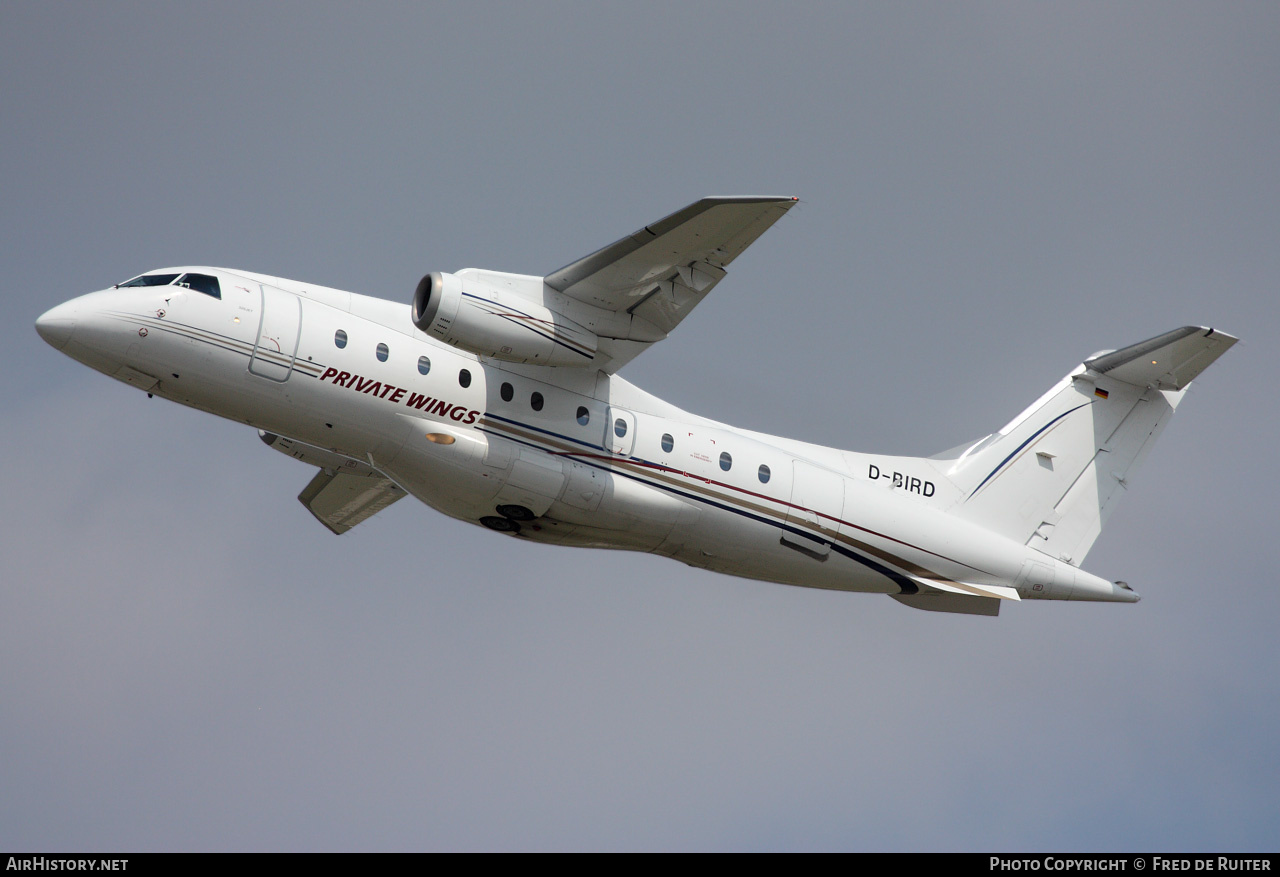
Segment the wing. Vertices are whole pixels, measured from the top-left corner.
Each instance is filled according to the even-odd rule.
[[[727,266],[798,201],[789,197],[707,197],[544,277],[546,285],[570,298],[602,309],[629,314],[635,326],[627,339],[600,339],[610,360],[605,370],[612,373],[676,327],[725,275]]]

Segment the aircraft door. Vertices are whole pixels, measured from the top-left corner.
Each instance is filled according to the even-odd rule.
[[[806,534],[802,536],[787,530],[783,531],[782,540],[819,558],[825,559],[838,532],[838,515],[842,512],[844,496],[844,479],[841,475],[796,459],[793,463],[792,494],[786,516],[787,523]]]
[[[301,299],[297,296],[263,284],[259,284],[261,297],[259,326],[254,349],[248,367],[250,372],[276,382],[285,382],[291,374],[299,343],[301,320]]]
[[[607,410],[605,433],[603,447],[612,454],[626,457],[630,456],[635,443],[636,423],[634,414],[625,410],[611,406]]]

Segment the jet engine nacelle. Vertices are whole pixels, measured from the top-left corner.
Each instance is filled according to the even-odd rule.
[[[510,291],[499,291],[447,273],[433,272],[423,277],[415,291],[412,304],[412,320],[420,330],[446,343],[485,357],[504,361],[556,366],[591,366],[594,362],[599,339],[594,333],[539,303]]]

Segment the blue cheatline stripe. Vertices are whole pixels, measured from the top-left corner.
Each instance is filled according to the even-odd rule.
[[[1050,421],[1021,444],[994,468],[983,480],[966,499],[972,498],[996,473],[1031,442],[1042,433],[1055,423],[1070,414],[1093,403],[1088,402],[1067,411]]]
[[[557,438],[594,450],[609,451],[601,444],[593,444],[576,439],[566,435],[498,415],[486,411],[482,416],[492,419]],[[543,447],[538,449],[545,450]]]
[[[902,594],[914,594],[919,592],[918,586],[910,578],[851,549],[822,539],[815,539],[812,534],[800,529],[718,501],[688,493],[677,488],[653,482],[633,474],[621,471],[612,467],[579,458],[575,455],[568,455],[578,463],[620,476],[692,501],[701,503],[792,533],[805,539],[827,545],[834,551],[883,575],[899,586]],[[548,453],[547,449],[528,441],[477,426],[477,430]],[[537,430],[549,435],[556,435],[545,430]],[[506,421],[522,425],[514,421]]]
[[[503,314],[490,311],[490,313],[536,334],[589,359],[594,359],[594,355],[577,348],[570,344],[565,342],[554,336],[541,331],[526,323],[511,318]],[[462,295],[493,306],[499,306],[486,299],[464,292]],[[533,320],[538,318],[506,305],[499,305],[502,307]]]

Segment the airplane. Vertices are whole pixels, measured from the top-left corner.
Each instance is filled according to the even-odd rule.
[[[446,515],[513,537],[550,544],[650,552],[715,572],[804,587],[887,594],[909,608],[994,617],[1004,602],[1032,599],[1134,603],[1140,598],[1128,584],[1087,573],[1080,565],[1193,380],[1238,340],[1212,328],[1189,326],[1086,359],[996,433],[928,458],[855,453],[741,429],[681,410],[617,376],[620,369],[670,334],[726,275],[728,265],[798,202],[790,197],[707,197],[547,275],[524,275],[474,269],[425,275],[407,307],[388,300],[246,271],[192,265],[155,270],[51,308],[35,324],[44,341],[80,362],[145,392],[255,427],[266,445],[317,469],[298,500],[335,535],[344,533],[408,494]]]

